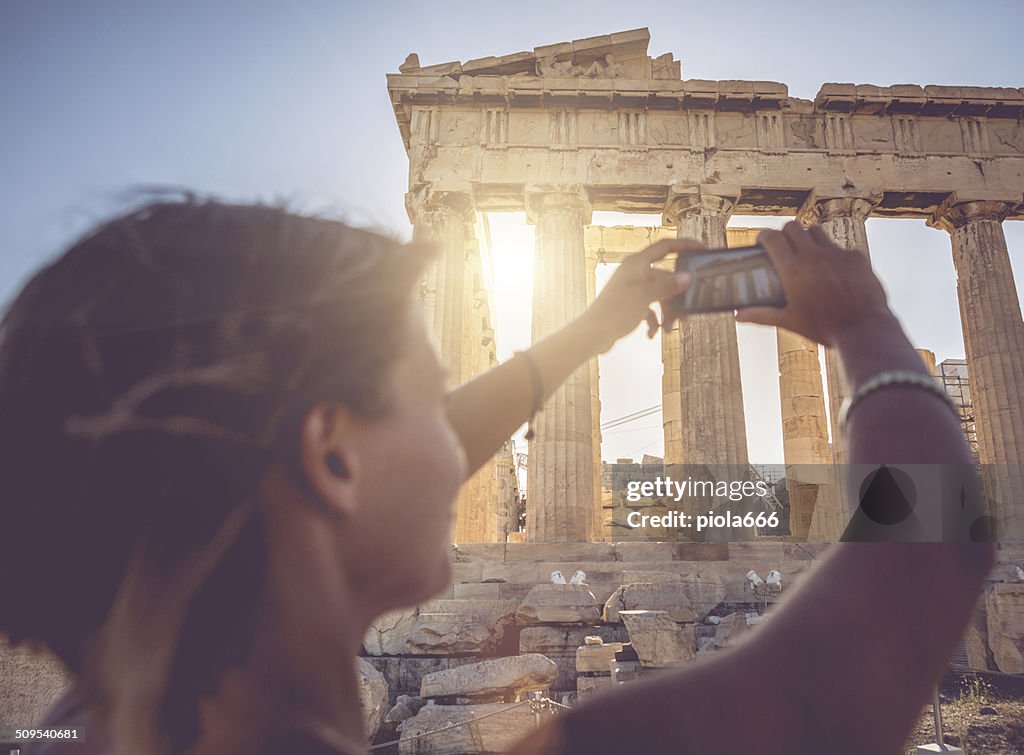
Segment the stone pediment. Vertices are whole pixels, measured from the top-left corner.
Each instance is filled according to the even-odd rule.
[[[527,77],[663,79],[681,80],[680,62],[673,59],[671,52],[652,59],[647,53],[650,34],[647,27],[537,47],[532,50],[499,56],[492,56],[461,62],[457,61],[421,67],[417,54],[411,53],[399,68],[400,73],[408,75],[447,76],[457,79],[463,75],[478,76],[504,76]]]

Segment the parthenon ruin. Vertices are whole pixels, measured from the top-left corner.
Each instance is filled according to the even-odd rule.
[[[414,54],[386,81],[410,162],[407,208],[417,236],[438,242],[443,254],[424,285],[424,299],[444,358],[456,382],[469,378],[494,362],[493,332],[480,279],[473,230],[476,212],[523,211],[537,230],[532,333],[536,340],[581,313],[594,293],[598,248],[607,263],[644,246],[653,235],[676,234],[724,247],[731,214],[789,216],[821,224],[839,245],[868,252],[867,217],[919,218],[950,233],[968,371],[972,380],[979,461],[995,470],[985,481],[1002,526],[1001,539],[1024,540],[1021,476],[1024,435],[1024,327],[1001,223],[1024,215],[1024,89],[948,86],[823,84],[813,101],[790,97],[786,85],[774,82],[686,80],[671,53],[651,58],[645,28],[498,56],[422,67]],[[748,464],[735,322],[729,313],[691,317],[662,339],[665,463]],[[555,392],[540,415],[529,453],[526,539],[533,541],[583,541],[600,539],[600,437],[597,363],[595,359]],[[830,446],[824,403],[826,389],[833,422],[846,392],[834,353],[826,352],[823,381],[816,345],[780,329],[778,336],[785,463],[822,468],[846,459],[835,425]],[[482,470],[460,500],[456,539],[460,542],[502,540],[494,521],[494,468]],[[792,502],[793,537],[836,539],[842,520],[812,496],[808,503]],[[590,226],[593,209],[662,215],[662,227],[651,230]]]

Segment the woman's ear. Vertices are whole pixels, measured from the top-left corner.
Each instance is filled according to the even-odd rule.
[[[355,451],[354,434],[356,429],[354,419],[347,407],[329,403],[319,403],[310,409],[303,420],[300,434],[302,471],[306,478],[307,486],[317,505],[330,515],[340,517],[350,514],[356,506],[354,478],[358,468]]]

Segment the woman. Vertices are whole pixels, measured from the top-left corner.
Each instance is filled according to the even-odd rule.
[[[0,346],[0,427],[5,493],[0,514],[13,536],[0,553],[1,632],[48,645],[71,667],[80,685],[55,711],[49,724],[92,723],[88,742],[53,747],[47,753],[353,753],[365,751],[354,662],[366,626],[381,612],[427,599],[448,584],[452,503],[459,487],[572,371],[646,319],[651,337],[659,326],[650,304],[684,291],[690,280],[652,268],[653,262],[693,244],[664,241],[627,259],[586,314],[521,355],[450,393],[412,293],[426,261],[425,251],[334,223],[263,207],[187,202],[155,204],[105,224],[35,276],[8,310]],[[849,632],[865,623],[840,604],[819,615],[826,578],[863,597],[863,611],[896,611],[905,570],[954,580],[941,613],[912,602],[913,613],[934,622],[932,635],[913,644],[898,629],[890,642],[898,667],[912,651],[914,663],[888,674],[899,701],[892,710],[862,700],[865,712],[878,714],[870,736],[837,729],[881,753],[904,736],[966,620],[991,556],[984,546],[936,546],[908,558],[903,548],[870,553],[840,550],[746,649],[778,640],[782,659],[809,648],[796,637],[834,638],[837,618]],[[883,369],[922,370],[865,261],[792,224],[763,238],[779,270],[789,304],[784,311],[748,311],[750,321],[774,322],[840,349],[853,388]],[[521,752],[599,750],[614,743],[620,752],[707,751],[699,733],[716,716],[706,703],[748,695],[735,687],[744,668],[757,670],[753,691],[781,677],[750,651],[739,664],[740,652],[581,707],[537,732]],[[897,385],[865,396],[849,427],[852,456],[961,462],[964,451],[958,425],[923,390]],[[840,751],[825,713],[811,728],[787,713],[791,700],[772,713],[782,752]],[[821,644],[816,663],[784,668],[794,685],[852,670]],[[649,741],[639,749],[616,740],[623,721]],[[890,587],[874,595],[868,587],[881,568]],[[915,421],[921,434],[908,437],[894,422]],[[888,434],[870,449],[865,439],[884,427]],[[827,696],[803,696],[809,713]],[[694,720],[684,733],[663,721]]]

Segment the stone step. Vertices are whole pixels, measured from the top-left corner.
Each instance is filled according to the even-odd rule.
[[[475,705],[425,705],[417,715],[403,722],[399,751],[400,755],[414,755],[464,753],[464,754],[505,752],[535,727],[535,717],[529,705],[492,703]],[[455,726],[440,734],[429,736],[421,736],[440,729]],[[472,719],[488,715],[477,721]]]
[[[534,585],[550,583],[551,572],[581,569],[586,572],[588,586],[599,603],[603,604],[621,585],[652,580],[659,581],[667,576],[686,577],[704,575],[713,580],[720,580],[725,589],[725,600],[731,602],[757,602],[747,588],[746,573],[752,568],[763,576],[773,569],[777,569],[782,573],[784,588],[788,589],[798,582],[815,562],[809,559],[774,560],[753,552],[761,557],[730,561],[594,562],[511,562],[456,564],[455,567],[470,567],[471,571],[456,570],[455,584],[499,584],[497,594],[501,600],[522,600]]]
[[[557,667],[555,663],[541,654],[534,653],[487,660],[425,675],[422,680],[419,697],[424,698],[463,697],[469,698],[492,697],[499,695],[516,695],[528,691],[549,689],[557,678]]]

